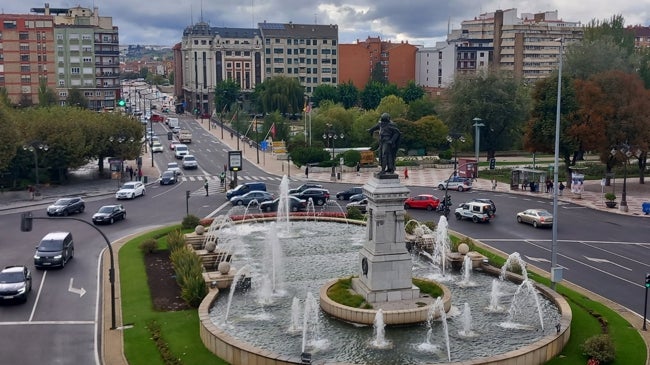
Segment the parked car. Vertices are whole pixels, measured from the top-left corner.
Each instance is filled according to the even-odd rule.
[[[362,194],[357,194],[350,196],[349,201],[352,202],[356,202],[366,198],[365,194],[361,193]]]
[[[244,205],[246,206],[252,202],[255,204],[259,204],[262,202],[273,200],[274,198],[273,194],[265,191],[258,190],[254,190],[242,195],[235,196],[230,199],[231,204],[234,206],[239,205]],[[258,203],[254,203],[255,200]]]
[[[124,220],[126,217],[126,209],[120,204],[116,204],[114,205],[107,205],[100,207],[98,211],[92,216],[92,220],[94,224],[98,224],[105,223],[112,224],[118,220]]]
[[[312,188],[323,188],[323,186],[319,184],[313,183],[305,183],[296,188],[292,189],[289,189],[288,193],[290,194],[294,194],[299,193],[307,189]]]
[[[265,182],[247,182],[249,183],[244,183],[237,186],[233,189],[227,191],[226,194],[227,199],[230,200],[232,197],[242,195],[255,190],[265,191],[267,190]]]
[[[490,204],[486,203],[476,202],[467,202],[458,207],[455,211],[455,216],[457,220],[462,220],[463,218],[470,219],[475,223],[482,222],[489,222],[494,215],[494,213],[492,212]]]
[[[34,264],[36,268],[51,267],[60,266],[62,269],[74,256],[74,244],[71,232],[51,232],[44,236],[37,247],[34,256]]]
[[[127,182],[117,191],[115,195],[116,199],[133,199],[138,196],[145,196],[145,186],[142,182],[136,181],[131,182]]]
[[[26,302],[32,287],[32,278],[30,270],[24,266],[6,266],[0,273],[0,299],[4,301],[15,300]]]
[[[364,192],[363,191],[362,187],[353,187],[346,190],[339,192],[335,195],[338,200],[349,200],[351,196],[358,194],[362,194]]]
[[[437,209],[440,203],[440,199],[432,195],[428,194],[420,194],[422,195],[412,196],[407,198],[404,202],[404,208],[408,209],[412,208],[423,209],[430,211]]]
[[[182,165],[183,169],[197,169],[198,167],[198,163],[194,155],[187,154],[183,156],[182,161]]]
[[[300,199],[294,196],[288,196],[287,200],[289,205],[289,211],[294,212],[303,211],[307,211],[307,201],[303,199]],[[264,212],[275,212],[278,210],[280,198],[275,199],[270,201],[266,201],[260,204],[260,210]]]
[[[518,223],[527,223],[531,225],[536,228],[544,226],[549,227],[553,225],[553,215],[545,209],[527,209],[527,210],[517,213],[516,218]]]
[[[164,150],[163,146],[160,141],[154,141],[151,146],[152,152],[156,153],[158,152],[162,153]]]
[[[167,165],[167,171],[172,171],[177,175],[181,175],[182,173],[182,171],[177,162],[169,162]]]
[[[159,181],[160,185],[166,185],[175,184],[177,181],[177,173],[171,170],[167,170],[162,173]]]
[[[445,190],[447,187],[449,190],[466,191],[472,189],[472,184],[471,179],[456,176],[449,179],[438,182],[437,186],[439,190]]]
[[[346,206],[347,210],[348,210],[353,207],[357,208],[360,212],[364,214],[367,213],[368,199],[366,198],[359,201],[353,202],[348,203]]]
[[[73,213],[83,213],[85,209],[85,204],[84,200],[80,197],[73,197],[69,198],[63,198],[59,199],[47,208],[47,216],[67,216]]]
[[[298,197],[296,198],[307,200],[312,199],[315,205],[320,206],[324,205],[328,201],[330,197],[330,193],[327,189],[317,188],[309,188],[297,193],[291,195]]]

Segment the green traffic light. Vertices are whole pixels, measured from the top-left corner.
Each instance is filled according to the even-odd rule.
[[[125,106],[126,103],[125,102],[123,99],[120,99],[118,102],[118,106]]]

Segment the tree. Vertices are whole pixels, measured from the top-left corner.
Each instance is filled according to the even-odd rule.
[[[400,95],[404,101],[408,104],[414,101],[422,98],[425,94],[424,89],[416,84],[412,79],[404,88],[400,90]]]
[[[69,106],[79,107],[87,110],[89,104],[88,100],[78,88],[74,87],[69,90],[68,95],[65,103]]]
[[[497,150],[509,149],[521,142],[521,134],[529,113],[530,98],[524,84],[507,73],[494,72],[484,74],[456,77],[449,91],[449,98],[446,106],[443,110],[443,118],[446,122],[451,132],[469,135],[474,135],[473,118],[480,118],[485,125],[480,134],[480,147],[487,152],[487,159],[493,158]]]
[[[8,167],[10,162],[16,154],[17,142],[20,140],[13,114],[9,109],[7,105],[0,103],[0,127],[3,131],[0,135],[0,172]]]
[[[426,116],[433,116],[437,114],[436,109],[436,103],[431,99],[425,96],[424,95],[421,99],[414,100],[409,103],[406,118],[409,120],[414,120],[414,121]]]
[[[371,71],[370,80],[370,82],[377,82],[381,84],[385,84],[387,81],[384,72],[384,68],[381,62],[377,62],[374,66]]]
[[[146,67],[142,67],[139,71],[139,77],[145,79],[147,79],[147,77],[149,73],[149,69]]]
[[[4,87],[0,87],[0,104],[8,107],[12,106],[12,103],[9,97],[7,89]]]
[[[168,80],[171,85],[173,85],[175,80],[175,73],[172,71],[171,71],[168,76]]]
[[[314,104],[318,106],[321,101],[328,100],[335,102],[335,103],[339,101],[337,87],[329,84],[322,84],[314,88],[311,99]]]
[[[359,91],[354,84],[350,81],[346,82],[348,83],[338,85],[337,88],[338,95],[337,100],[339,100],[343,105],[347,109],[357,105],[359,97]]]
[[[41,78],[39,82],[38,96],[39,98],[39,107],[45,107],[59,104],[58,103],[58,98],[54,90],[50,89],[47,85],[47,78]]]
[[[622,48],[609,38],[584,40],[580,43],[577,43],[567,46],[566,55],[565,70],[563,73],[569,76],[581,79],[588,79],[591,75],[613,69],[627,71],[632,71],[632,65]]]
[[[231,106],[240,98],[241,92],[239,84],[232,79],[228,79],[219,83],[215,86],[214,94],[214,98],[215,108],[218,112],[225,111],[227,112],[231,110]]]
[[[294,78],[279,76],[265,80],[262,84],[256,91],[264,112],[268,113],[278,111],[283,114],[291,113],[291,114],[300,112],[304,103],[304,88],[300,83],[298,78]]]
[[[405,118],[408,110],[408,106],[403,99],[397,96],[393,95],[389,95],[382,98],[379,104],[376,109],[379,114],[387,113],[394,119],[401,118]]]
[[[446,142],[446,137],[450,131],[442,120],[434,116],[427,116],[413,122],[402,119],[396,120],[402,134],[400,143],[400,147],[406,150],[421,149],[434,149]]]
[[[384,85],[377,81],[370,81],[363,90],[360,94],[360,99],[362,107],[367,110],[374,109],[378,106],[380,102],[384,95]]]

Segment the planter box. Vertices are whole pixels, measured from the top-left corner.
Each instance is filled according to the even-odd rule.
[[[615,201],[606,201],[605,204],[608,208],[615,208],[617,204],[617,202]]]

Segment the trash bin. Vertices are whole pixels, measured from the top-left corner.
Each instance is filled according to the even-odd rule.
[[[337,172],[337,179],[340,180],[341,180],[341,173],[339,172]]]
[[[143,183],[146,184],[148,183],[148,176],[143,176]]]
[[[646,215],[650,214],[650,202],[645,202],[643,203],[642,204],[642,210],[645,215]]]

